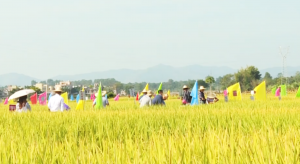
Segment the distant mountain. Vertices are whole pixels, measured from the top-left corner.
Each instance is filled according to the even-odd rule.
[[[10,74],[6,74],[0,75],[0,86],[12,85],[23,86],[27,85],[31,85],[31,81],[34,80],[39,81],[38,79],[21,74],[15,73],[8,73]]]
[[[235,72],[237,70],[227,67],[214,67],[195,65],[188,66],[182,67],[175,67],[164,65],[157,65],[157,66],[141,70],[135,70],[125,69],[113,70],[98,72],[74,75],[62,75],[51,78],[53,79],[66,80],[70,80],[93,79],[115,78],[117,80],[125,83],[132,82],[156,82],[167,81],[170,79],[176,80],[176,81],[192,79],[202,79],[209,75],[216,76],[214,77],[222,76],[226,74]]]

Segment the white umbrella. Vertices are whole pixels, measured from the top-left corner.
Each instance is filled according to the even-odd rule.
[[[14,93],[14,94],[10,96],[8,100],[16,99],[29,94],[31,93],[35,93],[35,91],[31,89],[25,89],[18,91]]]

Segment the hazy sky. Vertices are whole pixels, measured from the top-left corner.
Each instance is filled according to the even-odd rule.
[[[0,74],[13,72],[26,74],[40,79],[52,77],[61,74],[73,74],[124,68],[136,69],[147,68],[159,64],[164,64],[178,67],[193,64],[216,66],[228,66],[234,68],[239,68],[248,65],[253,65],[262,68],[281,66],[281,60],[279,52],[279,46],[290,46],[287,62],[288,66],[300,66],[300,0],[228,0],[224,1],[196,0],[113,0],[105,1],[87,0],[0,0]]]

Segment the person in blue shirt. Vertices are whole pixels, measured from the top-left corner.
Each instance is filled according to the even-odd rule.
[[[163,90],[159,90],[157,95],[153,98],[152,103],[152,105],[165,105],[165,101],[163,100],[165,100],[169,97],[168,96],[167,94],[163,95]]]

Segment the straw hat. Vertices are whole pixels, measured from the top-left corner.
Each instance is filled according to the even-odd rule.
[[[200,86],[199,90],[204,90],[207,89],[202,86]]]
[[[168,98],[168,94],[164,94],[163,97],[164,100]]]
[[[54,92],[62,92],[61,86],[56,86]]]
[[[147,93],[148,96],[152,96],[152,94],[153,94],[151,90],[148,90]]]
[[[189,89],[189,88],[186,84],[185,86],[184,84],[183,89]]]
[[[147,93],[147,90],[145,89],[141,92],[143,93]]]
[[[105,95],[107,92],[106,91],[102,91],[102,96],[106,96]],[[95,92],[95,97],[99,96],[98,95],[98,91],[96,94]]]

